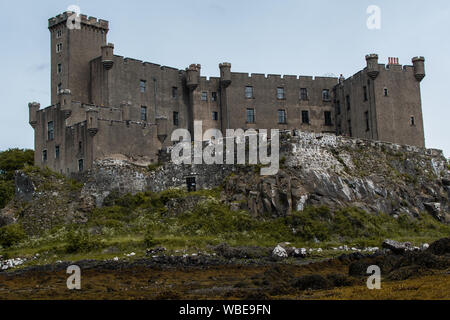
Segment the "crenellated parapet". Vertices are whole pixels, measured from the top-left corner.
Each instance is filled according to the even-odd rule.
[[[83,25],[89,26],[104,30],[104,31],[108,31],[109,29],[109,22],[105,20],[94,18],[96,17],[89,17],[86,15],[81,14],[79,15],[80,19],[80,23]],[[72,18],[72,16],[77,14],[78,13],[68,11],[54,17],[50,18],[48,21],[48,25],[49,29],[61,24],[66,23],[69,18]]]
[[[199,84],[200,80],[201,65],[199,64],[191,64],[186,70],[186,84],[190,90],[195,90]]]

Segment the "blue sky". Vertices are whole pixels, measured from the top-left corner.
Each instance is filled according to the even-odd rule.
[[[450,30],[450,2],[446,0],[423,1],[413,0],[380,1],[350,0],[345,1],[325,0],[237,0],[217,1],[213,0],[117,1],[90,0],[4,1],[0,3],[1,12],[0,27],[2,46],[0,53],[1,68],[0,87],[0,150],[16,147],[33,149],[33,130],[28,124],[28,102],[39,101],[44,108],[50,104],[50,49],[47,19],[64,11],[71,5],[78,5],[83,13],[110,21],[109,42],[114,43],[116,54],[183,69],[192,63],[202,63],[202,74],[206,76],[219,76],[218,64],[225,61],[233,63],[232,70],[241,72],[323,76],[331,74],[350,76],[364,67],[366,53],[379,53],[381,62],[386,63],[389,56],[399,57],[401,64],[411,64],[411,57],[425,55],[427,76],[422,83],[422,97],[427,147],[442,149],[450,156],[450,103],[448,98],[450,69],[450,42],[447,35]],[[381,30],[370,30],[365,26],[368,16],[366,12],[368,5],[378,5],[381,9]]]

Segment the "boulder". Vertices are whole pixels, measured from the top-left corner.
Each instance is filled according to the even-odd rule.
[[[407,242],[405,242],[403,243],[388,239],[384,241],[382,245],[382,248],[391,250],[393,253],[398,254],[402,254],[406,252],[411,250],[411,243]]]
[[[288,253],[287,252],[282,246],[278,245],[273,251],[272,253],[272,257],[279,259],[283,259],[288,257]]]

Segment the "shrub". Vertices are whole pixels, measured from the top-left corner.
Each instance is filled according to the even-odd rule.
[[[0,180],[0,209],[4,208],[14,196],[14,184],[12,181],[8,181]]]
[[[0,228],[0,245],[4,247],[10,247],[20,242],[25,239],[27,237],[25,232],[20,224],[13,224]]]
[[[87,230],[79,229],[78,230],[72,229],[67,233],[66,240],[66,247],[65,249],[67,253],[71,253],[86,252],[100,247],[100,243],[89,234]]]
[[[158,244],[157,241],[154,240],[153,233],[150,229],[147,229],[144,236],[144,243],[147,248],[150,248]]]
[[[0,153],[0,173],[5,176],[5,180],[12,180],[14,177],[15,171],[23,169],[27,165],[33,166],[34,162],[34,151],[32,150],[10,149]]]

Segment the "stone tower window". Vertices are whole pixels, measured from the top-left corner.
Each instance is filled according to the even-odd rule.
[[[215,102],[216,100],[217,102],[217,92],[212,92],[211,97],[211,101]]]
[[[365,112],[365,120],[366,128],[366,132],[370,131],[369,116],[369,112]]]
[[[350,97],[348,94],[346,97],[347,110],[350,110],[351,108],[351,104]]]
[[[351,120],[348,120],[348,128],[349,136],[352,137],[353,137],[352,130],[352,125]]]
[[[332,122],[331,113],[330,111],[325,111],[324,114],[325,122],[325,126],[332,126]]]
[[[201,93],[201,101],[208,101],[208,92],[205,92],[205,91]]]
[[[278,87],[277,90],[277,99],[280,100],[284,100],[285,98],[285,91],[283,87]]]
[[[411,126],[415,126],[415,118],[416,117],[412,116],[410,118],[410,124]]]
[[[250,108],[246,110],[246,122],[250,124],[256,123],[255,122],[255,110],[251,108]]]
[[[178,94],[178,88],[176,87],[172,87],[172,98],[175,98],[173,99],[177,98]]]
[[[42,154],[42,158],[43,162],[46,162],[47,160],[47,150],[43,150]]]
[[[310,123],[309,116],[309,111],[302,111],[302,123],[304,124],[308,124]]]
[[[62,65],[60,62],[57,66],[57,73],[60,74],[62,73]]]
[[[330,94],[329,89],[323,89],[322,93],[322,97],[323,101],[330,101]]]
[[[141,120],[143,121],[147,121],[147,107],[145,106],[141,106]]]
[[[281,124],[286,124],[287,122],[286,111],[284,110],[278,110],[278,123]]]
[[[79,173],[80,171],[81,173],[84,169],[84,161],[83,159],[79,159],[78,164]]]
[[[175,126],[179,126],[179,116],[178,112],[173,112],[173,125]]]
[[[363,88],[364,101],[368,101],[368,93],[367,88],[365,85]]]
[[[56,34],[56,38],[61,38],[62,36],[62,30],[60,29],[61,30],[57,30]]]
[[[56,47],[56,52],[58,53],[62,52],[63,48],[63,44],[62,43],[58,43]]]
[[[146,91],[146,84],[147,84],[145,80],[140,80],[140,91],[141,93],[145,93]]]
[[[307,88],[301,88],[300,91],[300,99],[303,101],[307,101],[308,99],[308,92]]]
[[[384,88],[384,96],[386,96],[386,98],[389,94],[389,92],[387,88]]]
[[[245,98],[249,99],[253,99],[254,96],[253,91],[253,87],[251,86],[246,86],[245,89]]]
[[[60,157],[60,146],[58,145],[59,146],[55,146],[55,159],[57,159],[57,161]]]
[[[218,121],[218,112],[214,112],[216,111],[212,112],[212,120],[214,121]]]
[[[59,83],[57,86],[57,94],[59,94],[61,92],[62,88],[62,83]]]
[[[47,134],[48,132],[48,141],[53,141],[54,139],[54,123],[55,122],[52,121],[48,122],[48,126],[47,128],[48,130]]]

